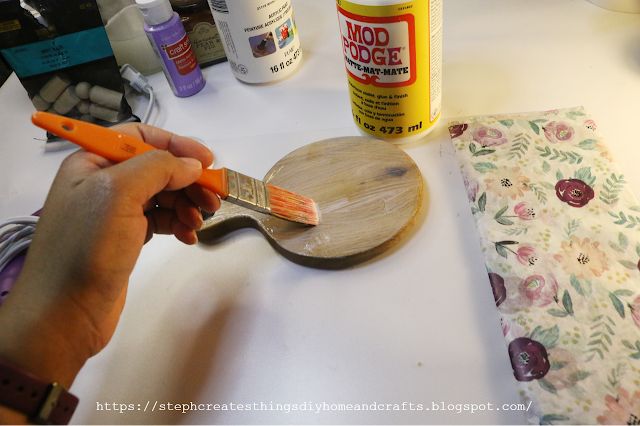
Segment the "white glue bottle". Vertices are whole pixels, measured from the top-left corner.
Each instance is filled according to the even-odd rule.
[[[443,0],[336,0],[341,34],[341,42],[348,78],[348,84],[354,121],[365,134],[396,143],[405,143],[414,141],[425,136],[439,119],[441,110],[442,66],[442,16]]]
[[[234,75],[238,79],[247,83],[273,83],[293,74],[301,62],[302,54],[299,37],[292,10],[291,0],[208,0],[218,30],[223,40],[225,52]]]

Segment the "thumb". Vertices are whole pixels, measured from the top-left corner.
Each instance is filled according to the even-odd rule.
[[[109,175],[117,192],[125,194],[137,203],[143,204],[163,190],[172,191],[184,188],[195,182],[202,175],[202,164],[197,159],[186,157],[178,158],[166,151],[157,149],[145,153],[102,170]]]

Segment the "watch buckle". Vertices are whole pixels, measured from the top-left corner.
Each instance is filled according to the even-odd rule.
[[[54,382],[49,387],[47,395],[38,411],[36,412],[31,420],[39,424],[51,424],[49,417],[54,408],[58,405],[58,400],[60,395],[64,389],[63,387]]]

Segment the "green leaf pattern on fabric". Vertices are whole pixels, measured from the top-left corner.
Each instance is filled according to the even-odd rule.
[[[532,402],[528,422],[541,424],[640,424],[640,231],[640,205],[590,115],[581,107],[568,109],[514,115],[474,117],[463,121],[450,123],[451,137],[458,157],[489,273],[489,279],[501,320],[511,362],[523,402]]]

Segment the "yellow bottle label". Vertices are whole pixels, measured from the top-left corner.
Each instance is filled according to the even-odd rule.
[[[439,117],[441,108],[441,46],[442,0],[416,0],[390,6],[367,6],[355,4],[345,0],[337,0],[337,5],[343,52],[346,66],[353,115],[356,124],[366,132],[381,138],[403,138],[419,134],[430,128]]]

